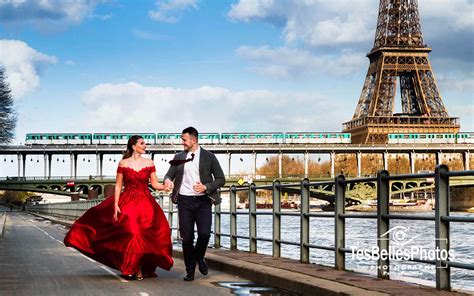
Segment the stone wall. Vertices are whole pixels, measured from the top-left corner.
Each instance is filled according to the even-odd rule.
[[[450,193],[451,201],[450,199],[451,206],[451,210],[456,211],[462,211],[467,210],[471,208],[474,208],[474,187],[452,187]]]

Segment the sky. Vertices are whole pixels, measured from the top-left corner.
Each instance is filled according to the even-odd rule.
[[[202,132],[274,131],[341,131],[343,122],[352,119],[369,64],[366,55],[373,46],[379,0],[160,0],[156,1],[92,0],[0,0],[0,64],[4,66],[16,105],[18,120],[15,143],[23,143],[26,132],[179,132],[185,127],[192,125]],[[444,102],[450,116],[461,117],[461,131],[474,131],[474,2],[470,0],[418,0],[424,42],[433,49],[429,57]]]

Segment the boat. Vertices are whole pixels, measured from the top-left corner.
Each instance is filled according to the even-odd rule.
[[[430,200],[426,199],[419,199],[415,200],[393,200],[389,201],[389,211],[394,212],[417,212],[432,211],[433,207]],[[377,200],[371,200],[361,204],[352,206],[346,207],[346,211],[351,211],[366,212],[377,211]]]

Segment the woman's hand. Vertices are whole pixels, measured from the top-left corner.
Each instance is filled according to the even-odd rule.
[[[114,207],[114,214],[113,219],[114,221],[118,221],[118,214],[122,213],[121,212],[120,208],[119,208],[118,204],[115,204]]]
[[[174,185],[172,181],[168,179],[166,179],[163,184],[164,188],[164,190],[168,192],[173,190]]]

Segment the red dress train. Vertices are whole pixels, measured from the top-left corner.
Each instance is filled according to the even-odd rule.
[[[148,189],[150,174],[155,171],[155,166],[150,166],[137,171],[127,167],[119,167],[117,172],[123,174],[124,190],[120,195],[119,204],[121,212],[117,221],[113,221],[114,207],[114,197],[109,197],[101,203],[85,212],[74,224],[67,234],[64,240],[65,245],[73,247],[89,257],[108,266],[121,271],[125,275],[136,274],[141,266],[144,277],[156,277],[155,271],[157,267],[168,270],[173,266],[172,251],[172,244],[169,224],[162,210],[153,197]]]

